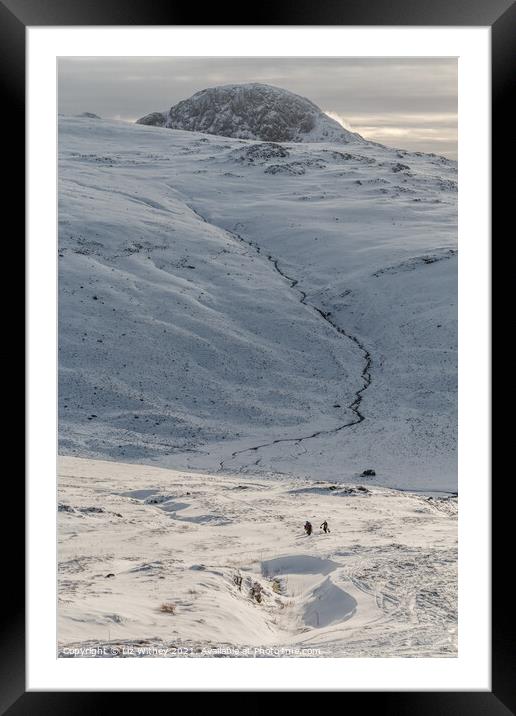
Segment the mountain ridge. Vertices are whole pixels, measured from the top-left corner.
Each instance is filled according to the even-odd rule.
[[[172,106],[167,112],[152,112],[137,120],[137,124],[192,131],[235,138],[279,142],[312,142],[363,143],[367,142],[359,134],[349,131],[323,112],[319,107],[309,100],[288,90],[262,83],[224,85],[206,88]]]

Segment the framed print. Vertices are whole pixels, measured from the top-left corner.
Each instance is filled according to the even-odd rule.
[[[455,8],[401,3],[386,7],[274,11],[266,24],[232,25],[206,15],[206,25],[190,25],[187,12],[106,3],[102,7],[8,2],[1,7],[8,105],[21,112],[25,69],[27,134],[28,418],[26,631],[18,592],[5,633],[5,711],[14,714],[43,707],[57,713],[100,707],[103,691],[339,691],[381,701],[390,713],[508,713],[514,708],[508,596],[503,588],[491,593],[491,554],[501,554],[506,523],[498,519],[491,546],[490,417],[489,363],[490,315],[491,142],[510,133],[502,106],[509,92],[512,7]],[[494,175],[494,213],[509,206],[507,185]],[[494,169],[508,148],[494,142]]]

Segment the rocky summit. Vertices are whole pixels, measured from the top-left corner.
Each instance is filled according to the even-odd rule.
[[[289,91],[265,84],[253,83],[238,85],[226,85],[205,89],[171,107],[168,112],[153,112],[137,120],[139,124],[199,132],[236,138],[278,142],[319,142],[358,143],[366,141],[359,135],[349,131],[327,115],[311,101]]]

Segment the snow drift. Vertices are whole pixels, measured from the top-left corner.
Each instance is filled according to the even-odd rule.
[[[61,457],[59,487],[59,606],[58,635],[60,656],[150,657],[257,656],[359,657],[452,657],[457,655],[457,499],[434,499],[377,488],[338,497],[329,482],[322,484],[320,494],[303,493],[293,500],[292,490],[300,481],[282,477],[248,480],[242,475],[218,475]],[[310,538],[303,534],[304,519],[311,518],[316,529]],[[333,531],[326,535],[317,527],[324,516]],[[211,521],[196,519],[201,514],[214,516]],[[173,502],[184,507],[167,508]]]

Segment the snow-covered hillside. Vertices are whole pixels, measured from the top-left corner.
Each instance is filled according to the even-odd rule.
[[[140,124],[207,133],[220,136],[276,142],[319,142],[354,143],[365,142],[361,136],[347,130],[323,112],[312,101],[284,89],[261,83],[229,85],[207,88],[180,102],[164,112],[153,112],[136,121]]]
[[[238,475],[280,473],[316,480],[356,482],[364,468],[377,473],[361,482],[424,490],[456,490],[456,164],[441,157],[399,151],[365,143],[270,143],[94,119],[59,117],[59,275],[60,451],[66,454]]]
[[[153,467],[61,457],[59,488],[59,656],[143,657],[147,656],[354,657],[452,657],[457,655],[456,575],[456,498],[426,498],[381,488],[282,478],[268,479],[166,470]],[[309,518],[315,529],[310,537],[303,533],[303,523]],[[318,526],[327,519],[331,532],[325,535]]]

